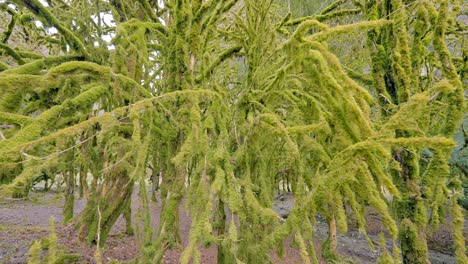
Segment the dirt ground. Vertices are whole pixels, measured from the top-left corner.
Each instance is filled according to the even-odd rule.
[[[54,217],[56,226],[56,232],[59,239],[59,244],[67,253],[77,253],[81,255],[80,263],[94,263],[94,255],[95,249],[79,241],[73,227],[61,225],[62,215],[63,195],[55,192],[41,193],[32,193],[27,199],[17,200],[6,200],[0,201],[0,264],[18,264],[27,262],[28,251],[33,241],[39,239],[47,237],[49,233],[49,218]],[[103,252],[104,264],[114,259],[122,261],[134,259],[139,253],[136,237],[124,234],[125,224],[121,217],[112,230]],[[371,250],[365,239],[357,230],[350,228],[349,232],[338,237],[338,250],[340,254],[347,258],[349,263],[375,263],[380,252],[378,248]],[[431,262],[435,264],[446,264],[455,263],[455,259],[451,254],[450,248],[453,240],[449,231],[449,225],[445,224],[428,238],[431,249],[430,254]],[[302,262],[298,251],[286,242],[285,257],[281,259],[272,254],[274,263],[282,263],[289,264]],[[378,233],[383,230],[379,218],[371,213],[367,218],[369,224],[370,238],[377,243],[378,239]],[[187,245],[190,226],[190,218],[183,209],[181,209],[180,228],[183,245]],[[202,259],[201,263],[207,264],[216,263],[217,248],[213,246],[201,250]],[[287,212],[293,204],[288,196],[274,203],[275,210],[280,214]],[[168,250],[163,259],[163,263],[178,263],[181,252],[180,250]],[[161,203],[151,203],[153,226],[157,227],[161,207]],[[319,221],[316,231],[317,239],[322,240],[327,236],[327,226],[323,221]],[[85,199],[76,199],[75,204],[75,214],[79,213],[84,207]],[[465,236],[468,236],[468,228],[465,221]]]

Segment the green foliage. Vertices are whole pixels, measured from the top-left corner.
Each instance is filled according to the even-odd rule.
[[[40,241],[34,241],[29,251],[29,255],[28,264],[39,264],[40,262],[41,245]]]
[[[281,251],[282,243],[292,235],[305,264],[318,261],[314,247],[313,227],[318,213],[328,221],[331,234],[322,253],[330,258],[340,259],[336,251],[336,231],[347,232],[349,208],[361,231],[367,238],[365,216],[368,205],[378,211],[392,240],[399,240],[403,248],[394,247],[393,256],[385,250],[380,262],[400,261],[415,263],[427,263],[427,247],[423,234],[430,222],[435,229],[443,217],[442,210],[450,202],[459,263],[464,262],[461,209],[448,194],[459,191],[458,179],[450,173],[448,162],[454,143],[451,139],[463,115],[463,94],[461,81],[446,43],[456,25],[452,18],[460,11],[446,1],[424,1],[406,5],[401,1],[336,1],[315,14],[281,16],[273,0],[215,1],[164,1],[164,7],[152,1],[97,1],[89,8],[88,1],[80,0],[66,5],[43,6],[39,1],[20,1],[15,16],[29,16],[57,29],[61,39],[47,40],[49,55],[33,56],[4,44],[3,49],[16,63],[3,67],[0,73],[0,121],[13,126],[12,130],[0,144],[0,182],[9,184],[2,186],[2,195],[25,196],[35,176],[43,169],[69,175],[91,176],[86,207],[75,221],[82,239],[97,244],[96,257],[101,262],[101,250],[113,225],[122,213],[125,217],[129,234],[133,232],[130,205],[135,182],[139,183],[141,204],[135,228],[142,255],[139,261],[161,263],[165,248],[180,247],[179,210],[184,200],[192,219],[188,244],[181,256],[181,263],[200,262],[200,246],[218,245],[219,259],[224,263],[269,263],[271,250]],[[349,68],[333,52],[344,34],[363,37],[365,32],[369,48],[364,51],[371,58]],[[145,180],[147,167],[161,174],[162,211],[157,232],[151,225]],[[285,221],[272,210],[273,199],[282,191],[292,191],[295,205]],[[57,249],[49,246],[49,262],[58,260]],[[112,15],[115,27],[102,21],[102,14]],[[112,43],[105,43],[103,36],[112,32]],[[13,26],[12,35],[19,27],[26,30],[30,25]],[[357,15],[350,21],[342,22],[350,14]],[[68,209],[66,219],[70,219],[74,212]],[[372,70],[371,75],[360,71],[366,68]],[[37,249],[33,248],[30,255],[37,256]],[[70,16],[73,9],[83,11]],[[396,208],[396,214],[391,214],[390,207]],[[50,237],[51,246],[57,237]]]
[[[411,104],[411,94],[427,93],[424,104],[414,105],[405,117],[418,115],[418,108],[427,103],[427,115],[415,119],[411,128],[405,131],[400,129],[396,130],[398,136],[411,137],[423,134],[432,136],[435,141],[436,136],[452,137],[462,118],[464,105],[462,87],[446,43],[446,38],[458,37],[456,30],[447,35],[447,29],[455,26],[453,21],[449,22],[450,18],[458,15],[457,3],[450,7],[447,1],[436,3],[429,1],[419,2],[406,6],[400,1],[385,1],[381,4],[370,0],[367,6],[367,16],[373,18],[388,16],[394,20],[393,26],[369,32],[368,37],[374,47],[372,55],[374,78],[378,87],[377,91],[381,96],[381,103],[384,107],[383,116],[390,116],[395,106]],[[432,228],[436,228],[443,217],[444,208],[449,204],[449,194],[447,181],[458,181],[455,175],[450,175],[450,171],[447,163],[452,147],[439,141],[439,147],[425,145],[430,149],[422,149],[415,146],[406,149],[395,149],[393,154],[401,165],[401,172],[395,172],[394,181],[402,193],[402,200],[397,202],[397,216],[402,222],[400,230],[404,263],[423,263],[427,261],[427,251],[425,243],[426,226],[430,223]],[[431,154],[428,161],[422,153],[429,150]],[[407,23],[408,17],[414,17],[414,23]],[[454,232],[459,232],[454,225]]]
[[[385,235],[382,232],[380,235],[379,241],[379,245],[382,253],[381,254],[379,257],[378,262],[378,264],[393,264],[394,262],[394,261],[390,253],[386,247]]]
[[[54,220],[52,217],[49,222],[50,222],[50,233],[48,239],[35,240],[30,248],[29,253],[28,264],[39,264],[43,263],[50,264],[57,264],[76,263],[81,257],[81,255],[75,254],[68,254],[63,252],[63,249],[58,247],[57,236],[55,230],[55,225]],[[46,249],[47,253],[41,259],[41,251]]]

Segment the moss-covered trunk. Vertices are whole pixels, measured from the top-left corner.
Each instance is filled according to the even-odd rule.
[[[65,173],[66,188],[65,191],[65,202],[63,210],[63,221],[64,223],[68,223],[73,217],[74,207],[74,196],[75,182],[74,171],[72,170]]]
[[[216,220],[215,224],[216,230],[218,236],[229,236],[228,231],[226,227],[228,223],[227,222],[226,212],[225,207],[225,203],[219,200],[218,205],[216,212]],[[227,244],[223,243],[219,243],[217,246],[217,263],[221,263],[232,264],[237,263],[235,256],[232,253],[232,249]]]
[[[133,229],[131,227],[131,215],[130,202],[134,184],[132,179],[125,175],[119,175],[119,176],[104,182],[99,191],[96,195],[92,195],[86,206],[81,214],[79,233],[81,239],[85,240],[89,243],[96,243],[98,235],[97,233],[100,229],[100,245],[104,244],[112,227],[115,223],[120,215],[123,214],[127,223],[127,232],[133,233]],[[100,228],[98,228],[98,223],[100,223]]]
[[[157,234],[159,242],[161,246],[170,248],[179,247],[181,241],[179,229],[180,221],[179,210],[184,193],[184,184],[185,178],[183,172],[177,170],[171,165],[165,173],[166,177],[163,179],[163,183],[161,187],[161,197],[163,200],[161,216]]]
[[[372,72],[379,96],[380,102],[383,107],[382,115],[387,116],[391,107],[403,105],[407,102],[412,92],[419,91],[420,87],[416,87],[419,72],[411,79],[411,66],[409,62],[409,49],[408,40],[410,36],[405,25],[406,11],[400,0],[387,0],[383,1],[367,1],[366,6],[366,15],[368,20],[384,18],[392,19],[395,23],[390,26],[377,30],[371,30],[368,34],[368,43],[371,49],[372,67]],[[410,148],[403,147],[392,149],[394,160],[399,163],[399,169],[393,172],[393,179],[402,196],[400,200],[394,201],[397,221],[399,221],[399,239],[401,243],[403,263],[429,263],[428,256],[428,250],[425,235],[427,224],[425,204],[422,197],[419,159],[418,150]],[[413,132],[401,131],[396,131],[396,138],[402,138],[414,136]]]
[[[401,171],[395,174],[395,182],[401,182],[399,187],[403,194],[402,199],[395,201],[397,218],[400,220],[399,231],[399,238],[401,245],[403,264],[416,263],[430,263],[429,258],[426,237],[427,222],[426,215],[427,210],[422,197],[422,193],[420,188],[419,165],[419,157],[417,157],[408,150],[396,150],[394,154],[397,161],[400,162]]]
[[[336,220],[334,216],[332,215],[328,221],[328,236],[326,240],[324,242],[322,246],[322,255],[326,261],[334,261],[336,260],[338,256],[336,251],[337,247],[337,229]]]
[[[161,174],[161,173],[159,170],[159,159],[156,153],[153,154],[152,165],[152,172],[150,180],[151,180],[151,197],[152,201],[157,201],[157,197],[156,194],[159,189],[159,185]]]
[[[79,174],[79,197],[82,198],[86,196],[88,199],[89,195],[87,179],[87,172],[85,168],[81,168]]]
[[[402,253],[402,259],[404,264],[411,264],[430,263],[428,256],[428,251],[426,239],[425,230],[422,230],[408,218],[405,218],[400,222],[399,237]]]

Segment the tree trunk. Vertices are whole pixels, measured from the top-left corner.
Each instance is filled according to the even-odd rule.
[[[131,235],[135,234],[132,226],[132,222],[131,205],[131,197],[127,199],[126,199],[123,210],[123,216],[125,220],[126,224],[126,234]]]
[[[65,202],[63,210],[63,223],[67,223],[73,218],[74,206],[74,189],[75,185],[74,176],[74,172],[75,171],[71,170],[67,172],[66,173],[66,179]]]
[[[163,199],[162,209],[160,219],[157,235],[158,235],[157,245],[163,248],[169,247],[168,248],[180,247],[181,237],[180,239],[179,224],[179,208],[184,194],[185,186],[184,187],[185,179],[185,171],[177,168],[171,162],[166,165],[166,171],[164,171],[164,176],[163,183],[161,186],[161,199]],[[180,147],[180,142],[183,142],[183,134],[179,131],[178,140],[167,145],[168,153],[175,153]]]
[[[399,235],[399,240],[400,240],[403,259],[403,264],[429,264],[427,244],[426,240],[426,236],[423,230],[418,229],[416,225],[409,219],[405,218],[400,224]]]
[[[336,252],[337,244],[337,232],[336,221],[334,216],[332,216],[329,222],[329,233],[328,237],[329,243],[329,251],[332,256],[335,256]]]
[[[183,185],[183,181],[177,179],[175,184],[177,184],[177,188],[171,188],[172,192],[171,191],[167,191],[163,202],[161,215],[160,219],[160,223],[158,229],[158,240],[160,240],[162,245],[166,246],[169,248],[179,247],[181,241],[179,229],[179,209],[183,195],[184,186]]]
[[[336,252],[337,244],[337,233],[336,220],[334,215],[332,215],[328,221],[328,236],[327,240],[323,243],[322,248],[322,256],[323,256],[325,260],[329,261],[336,260],[337,256]]]
[[[159,177],[158,175],[153,175],[151,191],[152,193],[151,197],[152,201],[156,202],[157,200],[156,193],[159,187]]]
[[[89,193],[87,179],[87,170],[82,167],[81,169],[80,167],[79,182],[79,197],[82,198],[86,196],[87,198],[89,197]]]
[[[18,199],[27,197],[29,193],[30,184],[28,183],[23,182],[19,182],[13,186],[12,198]]]
[[[419,158],[413,154],[408,150],[395,151],[395,159],[401,163],[401,172],[395,174],[394,178],[399,178],[404,182],[400,187],[404,196],[400,201],[396,201],[396,208],[397,218],[401,220],[399,230],[399,239],[401,244],[403,264],[424,264],[429,263],[427,243],[425,234],[427,225],[426,213],[426,209],[421,197],[422,195],[420,188],[419,170],[418,166]]]
[[[227,224],[226,219],[226,214],[224,206],[225,206],[223,201],[219,200],[218,205],[218,207],[215,214],[216,214],[216,225],[215,227],[217,232],[217,236],[227,236],[226,227]],[[217,248],[218,248],[217,257],[217,263],[219,263],[232,264],[237,263],[235,258],[227,246],[222,244],[223,243],[218,243]]]
[[[419,156],[416,149],[392,149],[394,158],[400,164],[401,170],[392,171],[394,181],[403,197],[400,201],[395,201],[396,217],[400,221],[399,234],[402,250],[403,263],[412,263],[416,264],[429,263],[425,231],[427,226],[426,211],[425,207],[421,200],[421,190]],[[397,25],[368,31],[368,43],[371,49],[372,69],[374,80],[380,94],[381,103],[383,107],[382,115],[387,115],[386,107],[392,105],[400,105],[406,102],[409,96],[404,78],[398,74],[401,61],[397,55],[398,49],[395,37],[399,34],[406,34]],[[400,1],[386,0],[384,1],[367,1],[366,6],[366,15],[369,20],[388,17],[392,19],[406,19],[403,13],[399,14],[399,11],[404,12],[403,7],[397,8]],[[396,131],[396,137],[408,137],[413,136],[407,131]]]
[[[86,239],[89,244],[96,243],[98,224],[100,221],[100,245],[104,244],[111,229],[121,214],[123,214],[127,222],[127,232],[133,233],[133,229],[131,229],[131,212],[130,205],[134,182],[127,176],[121,174],[104,182],[100,192],[95,195],[91,195],[84,210],[81,214],[81,219],[79,223],[80,227],[79,233],[80,239]],[[99,221],[97,209],[98,205],[101,212],[101,219]]]

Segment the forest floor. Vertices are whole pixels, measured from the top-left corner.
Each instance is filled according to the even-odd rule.
[[[73,227],[61,225],[62,217],[63,194],[54,192],[38,193],[33,192],[27,199],[17,200],[6,200],[0,201],[0,264],[18,264],[27,262],[28,251],[33,241],[42,238],[47,238],[49,231],[49,218],[54,217],[56,226],[56,231],[59,241],[59,246],[69,253],[77,253],[83,256],[78,263],[94,263],[95,248],[80,242]],[[113,259],[122,261],[134,259],[138,254],[138,244],[135,237],[124,234],[125,226],[124,218],[120,218],[112,230],[103,252],[104,264]],[[338,251],[345,258],[347,263],[375,263],[379,254],[379,249],[371,250],[364,237],[353,227],[345,234],[338,236]],[[428,238],[430,249],[430,256],[432,264],[447,264],[456,263],[451,251],[452,240],[449,223],[443,225]],[[370,238],[377,244],[379,232],[383,231],[382,223],[376,214],[369,213],[367,217]],[[274,263],[302,263],[298,250],[286,243],[285,256],[282,260],[272,253]],[[292,206],[293,200],[289,195],[279,195],[280,199],[275,200],[273,207],[280,214],[286,215]],[[182,207],[181,209],[180,228],[183,245],[187,245],[190,226],[190,218]],[[202,256],[201,263],[206,264],[216,263],[217,251],[215,245],[201,250]],[[182,250],[167,250],[162,263],[177,263]],[[152,214],[153,226],[157,227],[162,205],[158,202],[154,202],[150,205]],[[316,229],[317,241],[322,240],[327,236],[327,224],[319,219]],[[75,212],[79,213],[84,207],[86,199],[76,199],[75,204]],[[468,228],[467,221],[465,221],[465,237],[468,237]],[[134,206],[138,206],[138,202],[133,202]],[[321,251],[317,247],[317,252]]]

